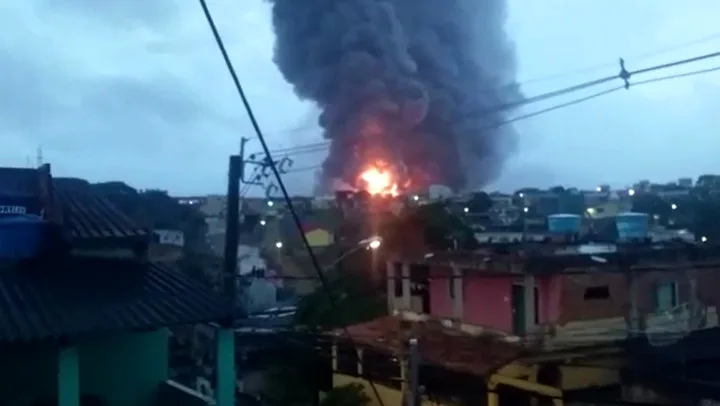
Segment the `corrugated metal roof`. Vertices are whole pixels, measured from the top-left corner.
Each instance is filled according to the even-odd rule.
[[[15,196],[20,195],[33,197],[37,195],[39,187],[39,175],[37,169],[23,168],[0,168],[0,192],[4,195],[11,195]]]
[[[217,321],[227,314],[223,300],[201,283],[175,269],[132,260],[122,259],[72,256],[68,258],[0,265],[0,342],[7,342],[48,339],[105,332],[130,331],[185,324]]]
[[[64,227],[73,239],[90,239],[146,237],[148,232],[99,193],[93,190],[88,182],[80,179],[62,178],[55,178],[53,181],[54,189],[63,212]]]

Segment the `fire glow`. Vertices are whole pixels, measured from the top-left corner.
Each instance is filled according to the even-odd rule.
[[[386,169],[381,169],[377,167],[370,167],[362,172],[359,177],[364,184],[364,189],[372,195],[385,195],[396,196],[399,194],[397,182],[394,179],[392,172]]]

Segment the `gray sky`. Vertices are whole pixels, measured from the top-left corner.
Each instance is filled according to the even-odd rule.
[[[34,159],[39,145],[56,175],[82,177],[93,181],[123,180],[138,188],[165,188],[176,194],[216,193],[224,190],[227,154],[238,149],[239,136],[253,134],[196,0],[135,0],[113,1],[87,0],[27,0],[0,3],[0,25],[6,27],[0,41],[0,131],[3,141],[0,156],[1,166],[23,166]],[[717,111],[720,101],[720,72],[638,87],[516,123],[521,137],[520,150],[509,162],[504,175],[494,186],[504,190],[524,186],[546,186],[563,183],[589,187],[601,182],[621,186],[640,179],[667,181],[678,177],[720,172],[720,128]],[[511,0],[507,31],[516,41],[521,81],[529,96],[618,72],[617,57],[623,56],[631,69],[720,50],[719,2],[711,0],[544,0]],[[271,146],[277,148],[320,141],[313,106],[298,101],[272,64],[272,36],[267,6],[260,0],[209,0],[217,21]],[[309,191],[313,181],[313,172],[301,172],[287,176],[294,192]],[[720,65],[719,58],[644,76],[637,80]],[[307,167],[321,162],[323,151],[296,156],[296,167]],[[523,114],[585,95],[581,93],[525,107]],[[698,39],[716,34],[718,38],[697,43]],[[259,149],[259,144],[250,142],[249,149]]]

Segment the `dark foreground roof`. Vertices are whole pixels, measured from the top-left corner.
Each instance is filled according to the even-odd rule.
[[[33,196],[38,193],[39,179],[37,170],[26,168],[9,168],[0,168],[0,193],[14,195],[29,195]]]
[[[92,189],[91,184],[81,179],[65,178],[54,178],[53,185],[63,214],[64,226],[72,239],[76,242],[80,240],[114,240],[121,239],[141,241],[148,236],[147,230],[142,227],[108,200],[105,196]]]
[[[176,325],[218,321],[227,314],[224,304],[218,296],[199,282],[174,269],[132,260],[82,257],[75,256],[51,261],[36,261],[19,264],[0,264],[0,342],[9,342],[63,338],[91,334],[142,330]]]

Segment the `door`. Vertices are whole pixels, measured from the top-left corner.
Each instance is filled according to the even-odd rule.
[[[526,333],[526,327],[527,321],[525,317],[527,310],[525,292],[525,286],[520,284],[513,284],[511,294],[512,330],[513,334],[522,335]],[[534,301],[532,308],[534,312],[533,317],[533,321],[535,325],[539,324],[539,291],[538,287],[534,287],[533,301]]]
[[[523,285],[513,284],[511,291],[511,300],[510,300],[512,316],[512,334],[521,335],[525,333],[525,288]]]

